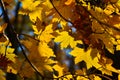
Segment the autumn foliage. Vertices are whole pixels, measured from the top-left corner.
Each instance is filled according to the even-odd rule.
[[[120,68],[119,64],[120,52],[120,0],[21,0],[17,1],[11,0],[0,0],[0,5],[2,13],[1,12],[0,22],[1,26],[0,27],[0,80],[11,80],[8,73],[16,76],[16,80],[120,80]],[[12,9],[17,6],[16,11],[16,15],[12,18],[6,10]]]

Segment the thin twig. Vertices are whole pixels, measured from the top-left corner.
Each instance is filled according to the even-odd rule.
[[[21,43],[19,41],[19,45],[21,49],[24,56],[28,62],[35,71],[35,72],[41,76],[43,80],[44,78],[44,77],[37,69],[30,61],[27,56],[23,48]]]

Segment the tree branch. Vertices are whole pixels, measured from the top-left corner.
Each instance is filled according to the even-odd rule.
[[[2,9],[3,13],[2,11],[3,15],[3,17],[6,24],[7,22],[7,28],[6,26],[5,33],[6,35],[10,41],[12,45],[12,47],[16,49],[16,47],[17,49],[19,45],[18,42],[17,35],[14,30],[12,25],[11,24],[8,16],[7,13],[3,0],[0,0],[0,2]]]
[[[8,24],[6,30],[5,28],[5,33],[8,38],[10,41],[12,45],[12,47],[16,49],[18,47],[20,47],[24,56],[28,62],[35,71],[35,73],[36,71],[38,75],[39,74],[42,78],[43,80],[44,78],[44,77],[37,69],[30,61],[27,56],[22,46],[22,45],[19,40],[16,33],[13,28],[13,27],[10,22],[9,18],[7,14],[6,9],[4,5],[3,0],[0,0],[0,2],[2,9],[5,23],[7,23]]]

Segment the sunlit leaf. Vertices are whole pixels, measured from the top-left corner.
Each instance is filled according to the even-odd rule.
[[[62,49],[64,48],[68,48],[66,47],[71,46],[71,48],[72,48],[76,47],[77,43],[81,43],[82,45],[82,41],[80,40],[75,41],[73,37],[68,34],[68,32],[64,31],[59,33],[60,35],[61,36],[57,36],[54,41],[57,42],[62,42],[60,44]]]
[[[0,44],[0,54],[6,55],[4,56],[13,62],[15,62],[15,59],[16,55],[12,52],[14,52],[14,48],[5,47],[7,46],[4,44]]]
[[[92,52],[91,54],[92,49],[89,49],[89,50],[85,52],[84,49],[83,49],[76,47],[75,46],[74,50],[72,50],[70,54],[74,56],[75,58],[75,62],[76,64],[82,61],[85,61],[88,69],[92,67],[93,66],[97,68],[100,68],[101,66],[102,65],[98,64],[98,59],[96,55],[96,57],[92,59]],[[96,54],[98,54],[97,52]]]
[[[50,47],[49,49],[49,46],[45,43],[41,43],[43,42],[39,43],[38,49],[40,56],[47,57],[48,57],[48,58],[52,56],[55,57],[54,53]]]
[[[46,26],[45,30],[43,31],[39,37],[40,41],[45,42],[47,43],[51,41],[52,38],[54,38],[53,34],[52,36],[53,31],[52,27],[54,26],[52,24],[48,24],[50,25]]]
[[[30,53],[28,56],[29,60],[33,63],[42,75],[44,75],[44,71],[51,71],[52,73],[53,70],[51,65],[55,63],[57,62],[53,60],[49,57],[53,56],[54,58],[55,54],[54,56],[52,49],[48,47],[50,46],[47,45],[47,43],[44,43],[40,42],[40,43],[37,41],[33,39],[29,38],[28,40],[24,40],[22,41],[23,43],[27,48]],[[30,77],[31,75],[32,74],[34,74],[34,72],[30,65],[27,63],[26,63],[22,70],[21,71],[21,72],[23,76],[27,76]],[[28,69],[28,70],[30,74],[26,74],[29,73],[27,72],[23,69]]]
[[[42,1],[26,0],[22,0],[22,8],[20,12],[19,13],[19,14],[28,15],[29,15],[29,16],[31,20],[31,21],[35,22],[37,18],[37,17],[41,19],[39,20],[42,20],[42,15],[41,17],[42,12],[42,8],[41,7],[37,7],[41,4]],[[32,6],[32,7],[31,8],[31,6]]]
[[[53,69],[58,72],[58,76],[53,75],[55,76],[53,77],[59,77],[64,75],[63,69],[65,68],[57,64],[53,66]]]
[[[98,70],[101,70],[102,74],[106,74],[112,76],[112,72],[119,73],[119,70],[116,69],[112,66],[113,62],[112,60],[104,57],[100,60],[99,59],[100,62],[99,63],[103,66]]]

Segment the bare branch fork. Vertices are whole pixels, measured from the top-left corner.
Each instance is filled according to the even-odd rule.
[[[37,69],[30,61],[27,56],[23,48],[21,43],[20,42],[14,29],[13,28],[12,24],[11,24],[6,10],[3,0],[0,0],[1,8],[2,6],[3,15],[5,23],[7,23],[7,28],[5,29],[5,33],[8,38],[10,41],[12,45],[12,47],[16,49],[18,47],[20,47],[24,56],[28,62],[35,71],[35,72],[41,76],[43,80],[44,78],[44,77]]]

